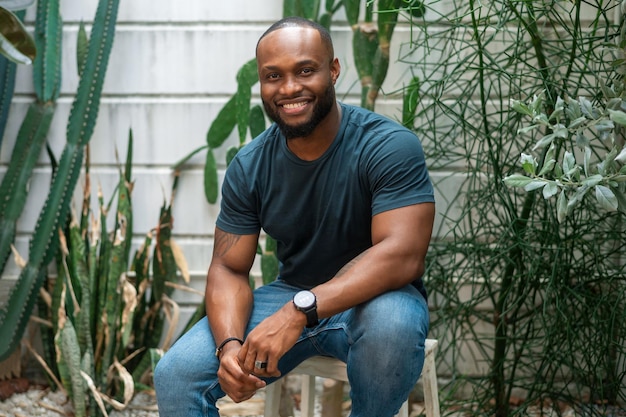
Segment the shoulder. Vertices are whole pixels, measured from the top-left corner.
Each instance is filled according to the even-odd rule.
[[[274,152],[274,148],[278,143],[279,131],[275,123],[258,136],[246,144],[239,150],[231,163],[246,168],[258,165],[265,155],[270,155]]]
[[[346,127],[346,134],[354,140],[358,141],[362,149],[370,152],[384,149],[388,152],[403,150],[421,153],[423,152],[419,139],[414,132],[408,129],[396,121],[385,116],[362,108],[342,103],[342,107],[347,120]]]
[[[353,105],[341,103],[342,109],[347,117],[349,125],[353,127],[360,127],[367,130],[372,129],[379,131],[385,130],[392,131],[405,131],[412,134],[412,132],[396,121],[384,115]]]

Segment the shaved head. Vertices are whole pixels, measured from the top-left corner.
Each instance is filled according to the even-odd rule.
[[[258,52],[258,44],[269,34],[279,29],[292,27],[309,28],[315,29],[319,33],[321,40],[328,52],[331,60],[334,58],[334,50],[330,34],[326,28],[318,23],[301,17],[291,16],[282,19],[276,22],[269,27],[258,40],[256,48]]]

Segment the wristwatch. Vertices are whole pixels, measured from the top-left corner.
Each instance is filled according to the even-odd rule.
[[[319,323],[318,319],[316,298],[315,294],[310,291],[306,290],[302,290],[295,294],[293,299],[293,303],[296,309],[303,312],[306,315],[307,321],[306,327],[310,328],[315,326]]]

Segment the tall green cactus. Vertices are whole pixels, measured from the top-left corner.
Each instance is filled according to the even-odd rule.
[[[15,85],[16,63],[3,56],[0,56],[0,145],[1,147],[10,107],[12,99]],[[16,17],[22,20],[25,14],[25,11],[20,11],[15,13]]]
[[[11,162],[0,186],[0,195],[5,196],[0,203],[0,271],[4,269],[10,253],[10,245],[14,242],[16,223],[26,203],[28,183],[47,136],[54,113],[54,104],[59,94],[61,79],[61,50],[62,24],[59,12],[59,0],[42,0],[38,2],[35,32],[35,43],[39,52],[34,62],[33,75],[36,97],[36,101],[30,105],[22,124],[12,153]]]
[[[403,0],[382,0],[378,1],[377,20],[375,24],[373,20],[373,3],[369,2],[366,5],[365,22],[358,22],[361,0],[344,0],[343,3],[349,23],[353,31],[353,52],[355,64],[362,88],[361,106],[370,110],[374,110],[377,97],[388,70],[390,59],[390,44],[397,20],[399,10]]]
[[[365,99],[364,107],[373,111],[378,94],[386,77],[390,59],[390,44],[397,20],[399,10],[402,0],[379,0],[378,5],[377,28],[378,26],[378,46],[374,55],[372,73],[372,81]]]
[[[84,153],[84,148],[90,139],[96,121],[104,78],[113,41],[119,0],[100,0],[98,6],[90,38],[86,60],[83,67],[77,93],[72,106],[67,129],[67,141],[52,181],[51,188],[36,225],[30,246],[28,263],[22,271],[15,286],[10,292],[8,301],[0,311],[0,360],[6,358],[18,344],[21,337],[42,283],[41,279],[45,267],[53,258],[58,246],[58,241],[55,235],[60,223],[67,218],[71,197],[79,175]],[[44,86],[42,91],[54,91],[48,89]]]

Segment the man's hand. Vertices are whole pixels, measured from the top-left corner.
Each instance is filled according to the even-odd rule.
[[[264,320],[250,332],[237,356],[244,371],[265,377],[279,377],[278,362],[283,355],[294,346],[301,334],[306,323],[306,317],[303,313],[296,310],[292,303],[288,303],[278,311]],[[254,366],[256,361],[267,362],[266,367],[261,369]]]
[[[219,368],[217,374],[220,385],[222,389],[234,402],[238,403],[246,400],[252,397],[258,389],[262,388],[266,385],[264,381],[252,374],[243,370],[237,358],[237,353],[241,348],[237,344],[236,347],[231,347],[222,351]]]

